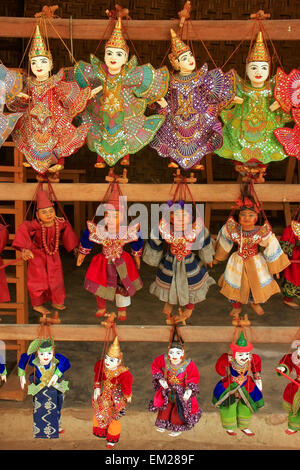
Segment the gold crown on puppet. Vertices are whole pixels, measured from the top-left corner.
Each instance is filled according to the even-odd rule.
[[[113,342],[109,348],[107,355],[110,357],[121,359],[122,357],[122,352],[121,352],[119,343],[118,336],[116,336]]]
[[[170,29],[171,37],[172,52],[168,55],[170,61],[172,66],[177,70],[179,69],[178,65],[174,62],[182,53],[190,51],[190,47],[187,45],[178,37],[173,29]]]
[[[255,44],[247,58],[247,63],[252,62],[268,62],[270,61],[270,57],[264,43],[262,33],[260,30],[257,36]]]
[[[39,57],[42,56],[52,60],[52,56],[50,50],[47,50],[47,48],[44,40],[40,32],[39,25],[37,25],[35,31],[32,41],[29,53],[29,58],[30,60],[35,57]]]
[[[118,18],[118,19],[113,32],[111,36],[108,40],[105,45],[105,48],[109,47],[122,49],[128,54],[129,52],[129,48],[123,36],[122,31],[122,27],[121,18]]]

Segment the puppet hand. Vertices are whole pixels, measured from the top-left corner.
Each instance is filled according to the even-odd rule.
[[[242,104],[244,100],[243,98],[236,96],[235,95],[233,102],[237,104]]]
[[[58,378],[59,377],[55,374],[54,374],[48,384],[48,388],[49,387],[56,385]]]
[[[22,259],[25,261],[29,261],[27,260],[32,259],[34,258],[34,256],[31,250],[27,249],[23,249],[21,252]]]
[[[157,100],[157,102],[160,106],[162,108],[166,108],[168,105],[167,101],[163,98],[159,99],[161,100]]]
[[[135,255],[134,259],[136,266],[139,271],[140,268],[140,257],[136,256]]]
[[[184,394],[183,397],[184,400],[187,401],[188,401],[192,394],[192,390],[188,389],[187,389]]]
[[[25,376],[21,376],[20,379],[20,384],[22,389],[24,389],[25,383],[26,385],[26,378]]]
[[[99,397],[101,392],[100,388],[95,388],[94,391],[94,401],[97,401],[98,397]]]
[[[100,85],[99,87],[94,88],[91,92],[91,98],[92,98],[97,94],[104,88]]]
[[[276,273],[276,278],[279,279],[280,279],[280,274],[278,273]]]
[[[275,111],[280,108],[280,103],[279,105],[278,101],[274,101],[272,104],[272,106],[271,104],[269,108],[271,111]]]
[[[169,388],[168,387],[168,385],[166,381],[167,380],[161,379],[160,378],[159,382],[161,386],[165,389]]]
[[[260,379],[256,379],[258,380],[254,380],[255,383],[259,390],[262,391],[262,380]]]
[[[208,265],[211,269],[212,268],[214,263],[212,262],[214,261],[207,263],[207,267]]]
[[[1,377],[2,381],[6,382],[7,378],[6,380],[6,375],[2,375]]]
[[[283,372],[285,372],[285,367],[281,366],[278,366],[277,368],[276,366],[276,370]]]
[[[17,94],[18,97],[23,98],[27,100],[31,99],[29,98],[31,97],[27,94],[21,92]]]
[[[81,266],[85,258],[85,255],[80,253],[79,252],[77,259],[76,266]]]
[[[128,397],[127,400],[128,403],[131,403],[132,399],[132,397]]]
[[[213,263],[213,265],[217,265],[218,264],[218,260],[217,259],[213,259],[212,265]]]

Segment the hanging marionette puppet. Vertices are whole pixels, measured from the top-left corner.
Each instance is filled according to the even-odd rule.
[[[203,65],[199,70],[195,71],[196,62],[190,47],[181,40],[171,28],[172,46],[172,53],[168,55],[173,68],[179,73],[171,75],[167,96],[158,102],[162,107],[161,113],[167,118],[149,146],[156,150],[160,156],[171,160],[169,167],[178,168],[178,165],[186,170],[190,168],[200,169],[199,161],[207,154],[213,152],[221,147],[223,142],[221,122],[217,119],[221,109],[231,104],[234,100],[236,92],[235,77],[234,70],[224,74],[221,69],[208,70],[207,64]]]
[[[47,193],[41,189],[37,189],[37,204],[36,219],[31,221],[25,221],[18,227],[12,246],[17,250],[21,251],[22,260],[28,261],[27,281],[27,285],[32,304],[34,310],[42,314],[47,314],[51,312],[43,305],[48,302],[51,302],[53,309],[62,310],[66,308],[64,304],[65,298],[65,291],[62,265],[59,252],[59,243],[61,242],[67,251],[74,250],[79,244],[79,239],[68,221],[61,217],[57,217],[53,202],[49,200]],[[53,198],[54,194],[50,184],[49,185]]]
[[[249,191],[244,189],[240,197],[236,202],[236,208],[238,212],[238,219],[231,214],[218,234],[214,264],[226,260],[235,243],[239,249],[231,255],[227,263],[225,271],[218,283],[221,288],[221,293],[231,302],[233,307],[230,313],[235,319],[239,318],[242,308],[242,304],[249,304],[258,315],[263,315],[264,311],[260,304],[266,302],[271,296],[280,291],[279,285],[273,278],[274,274],[279,280],[279,273],[285,269],[290,263],[286,255],[282,250],[278,241],[263,211],[265,221],[263,225],[256,225],[260,211],[259,203],[254,198]],[[259,247],[264,248],[261,253]]]
[[[262,394],[261,365],[261,358],[256,354],[252,354],[253,345],[245,339],[242,331],[236,343],[230,344],[231,354],[225,353],[219,358],[216,364],[216,372],[223,377],[217,384],[213,393],[213,404],[219,409],[222,425],[228,435],[235,436],[237,427],[247,436],[252,436],[256,435],[248,428],[253,413],[265,405]]]
[[[131,303],[131,298],[143,285],[138,271],[140,267],[140,258],[142,254],[143,242],[139,228],[139,224],[127,225],[127,218],[126,207],[122,198],[118,182],[112,182],[108,190],[108,201],[103,204],[104,214],[104,220],[96,224],[92,221],[87,221],[87,228],[82,235],[77,262],[77,266],[81,265],[86,255],[90,253],[94,243],[102,245],[102,252],[93,257],[85,277],[84,288],[96,296],[98,309],[95,317],[102,317],[107,313],[106,303],[115,300],[118,311],[118,319],[122,321],[127,320],[126,309]],[[128,243],[131,247],[131,254],[123,249]]]
[[[155,114],[147,117],[144,115],[146,106],[162,98],[166,93],[168,88],[169,74],[166,67],[156,70],[149,64],[138,66],[135,55],[128,61],[129,48],[123,37],[121,18],[119,18],[110,39],[106,42],[105,49],[104,64],[91,53],[90,59],[91,63],[79,62],[75,74],[77,82],[83,87],[90,81],[96,78],[103,84],[103,93],[95,98],[81,115],[82,122],[91,126],[87,139],[87,143],[90,150],[97,153],[97,162],[94,167],[102,168],[108,165],[112,167],[121,159],[121,165],[129,165],[129,154],[134,154],[149,143],[164,121],[164,116]]]
[[[49,439],[58,438],[60,434],[64,432],[61,419],[61,412],[65,392],[69,390],[67,381],[62,380],[63,375],[70,367],[70,362],[63,354],[55,353],[55,347],[52,338],[45,339],[37,338],[29,346],[27,353],[23,353],[20,358],[18,366],[18,374],[20,378],[21,387],[23,390],[26,383],[25,370],[27,365],[33,366],[34,371],[29,377],[28,395],[32,395],[33,399],[33,433],[35,438]]]
[[[10,296],[7,282],[5,272],[5,266],[1,257],[0,255],[0,302],[9,302],[10,300]],[[0,214],[0,219],[2,219],[3,223],[0,223],[0,254],[2,253],[8,243],[9,239],[9,233],[7,229],[7,225],[6,225],[4,220]]]
[[[122,358],[123,356],[121,352],[118,337],[116,336],[107,353],[104,359],[99,360],[95,365],[94,370],[94,393],[92,402],[94,410],[93,425],[93,434],[100,438],[106,439],[106,447],[111,449],[116,445],[120,438],[121,428],[120,418],[126,414],[126,405],[131,402],[132,396],[132,375],[127,367],[123,366]]]
[[[39,24],[37,24],[29,53],[29,59],[31,70],[34,76],[24,76],[24,93],[23,98],[17,98],[9,102],[8,106],[10,110],[25,111],[23,115],[19,120],[12,134],[15,145],[25,156],[24,166],[31,167],[39,174],[55,174],[64,168],[64,160],[84,145],[90,126],[86,123],[76,127],[72,123],[73,118],[85,109],[88,100],[101,90],[101,86],[92,90],[89,86],[82,90],[75,81],[65,80],[65,73],[63,68],[56,75],[51,75],[53,64],[51,52],[47,48],[44,40],[41,34]]]
[[[7,372],[5,363],[3,359],[0,354],[0,379],[4,382],[6,382],[7,378]]]
[[[149,405],[149,411],[158,412],[155,424],[157,431],[161,432],[170,431],[168,436],[175,437],[179,435],[184,431],[187,431],[193,428],[197,423],[201,417],[202,411],[199,407],[196,396],[199,394],[199,386],[200,376],[197,368],[194,362],[190,359],[185,358],[184,344],[175,326],[169,346],[167,354],[161,355],[154,359],[152,366],[153,386],[155,393],[154,398]]]
[[[282,146],[274,136],[273,131],[292,119],[284,110],[278,109],[279,105],[276,101],[272,103],[273,99],[274,78],[268,80],[270,69],[270,57],[263,40],[262,32],[260,31],[257,36],[255,44],[247,58],[246,71],[249,81],[244,81],[236,74],[237,90],[237,96],[241,101],[232,108],[223,110],[220,115],[224,123],[223,130],[223,146],[214,153],[224,158],[231,159],[236,162],[236,170],[248,175],[257,171],[256,178],[260,172],[264,172],[267,164],[272,161],[280,161],[288,157]],[[260,182],[264,181],[263,177]]]
[[[291,263],[283,272],[283,280],[282,291],[284,298],[284,303],[288,306],[294,309],[300,309],[299,305],[293,300],[300,297],[300,231],[299,214],[298,218],[293,220],[290,225],[285,228],[282,234],[280,241],[281,248],[288,257]]]
[[[299,70],[293,69],[287,76],[281,68],[278,68],[275,78],[274,96],[281,107],[286,113],[292,112],[292,117],[295,123],[294,128],[279,128],[274,130],[274,134],[288,155],[300,159],[300,100],[299,95],[300,81],[300,74]]]
[[[165,303],[163,312],[166,316],[166,323],[171,324],[183,322],[191,316],[195,305],[205,300],[209,287],[215,283],[214,279],[207,272],[206,265],[212,266],[214,251],[209,232],[204,225],[198,213],[194,222],[190,204],[184,202],[185,198],[182,192],[183,198],[176,202],[176,191],[173,200],[168,202],[168,207],[165,211],[159,223],[158,230],[153,228],[144,249],[143,261],[152,266],[159,266],[155,280],[150,286],[150,293],[154,295],[160,300]],[[180,305],[178,315],[172,316],[173,305]],[[197,248],[197,255],[192,250]],[[178,187],[181,192],[181,182]],[[163,247],[167,248],[165,253]]]
[[[288,413],[288,427],[284,432],[289,435],[295,434],[298,431],[300,431],[300,340],[296,340],[292,343],[291,348],[296,350],[292,353],[286,354],[280,361],[276,369],[277,373],[286,377],[291,382],[286,387],[283,394],[283,407]],[[290,376],[294,370],[297,378],[293,379]]]
[[[13,130],[18,120],[22,115],[24,113],[4,113],[4,107],[5,103],[9,107],[10,102],[14,100],[17,97],[22,98],[23,95],[22,90],[22,75],[18,72],[13,71],[8,69],[2,64],[0,64],[0,148],[5,140],[6,140]]]

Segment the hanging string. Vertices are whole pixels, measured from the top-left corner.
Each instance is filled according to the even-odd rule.
[[[252,31],[252,25],[240,42],[236,47],[233,52],[232,52],[224,63],[221,67],[222,71],[225,66],[235,54],[248,37],[250,32]]]
[[[198,35],[197,31],[196,33],[196,28],[194,29],[192,21],[189,18],[188,22],[190,22],[192,29],[198,40],[200,40],[200,41],[206,52],[212,63],[214,64],[215,68],[217,68],[217,66],[213,58],[204,42]]]
[[[94,55],[96,55],[98,50],[104,39],[109,28],[110,26],[110,31],[109,35],[111,34],[114,28],[114,23],[115,25],[113,18],[110,18],[105,30],[102,36],[102,37],[99,42],[94,53]]]
[[[282,69],[283,69],[283,67],[281,61],[274,44],[273,41],[264,25],[263,24],[263,23],[260,19],[260,26],[262,30],[263,35],[266,35],[272,46],[276,57],[279,64]]]
[[[70,17],[69,26],[70,38],[70,42],[71,54],[69,54],[70,59],[71,63],[74,63],[74,56],[73,51],[74,53],[73,44],[73,23],[72,14]]]

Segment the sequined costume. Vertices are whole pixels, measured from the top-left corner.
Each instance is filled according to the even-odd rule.
[[[106,368],[102,359],[95,364],[94,371],[95,375],[94,380],[94,389],[100,387],[103,382],[101,394],[96,401],[93,400],[94,415],[93,426],[93,434],[99,437],[106,439],[108,443],[117,443],[120,437],[121,427],[120,419],[126,412],[127,399],[132,396],[132,375],[127,367],[120,365],[114,370],[110,370]]]
[[[10,300],[10,296],[4,268],[1,269],[2,268],[4,264],[2,260],[1,255],[0,258],[0,302],[9,302]],[[6,226],[2,224],[0,224],[0,255],[2,252],[5,248],[9,240],[9,234]]]
[[[0,64],[0,148],[5,140],[6,140],[13,130],[18,120],[22,115],[22,113],[14,113],[8,114],[3,112],[5,103],[9,106],[10,102],[16,97],[16,95],[22,91],[22,78],[21,74],[8,69],[2,64]]]
[[[102,245],[102,252],[94,256],[86,273],[84,288],[96,296],[98,307],[100,299],[112,301],[116,298],[117,306],[124,307],[130,305],[130,297],[134,295],[136,291],[142,288],[143,284],[132,256],[124,250],[124,245],[131,244],[132,253],[136,256],[141,256],[143,243],[139,229],[139,223],[131,227],[121,226],[119,235],[114,236],[109,234],[103,225],[87,221],[87,228],[84,232],[81,240],[79,252],[85,255],[89,253],[94,245],[94,243]]]
[[[215,152],[221,157],[245,163],[251,160],[266,164],[272,161],[280,161],[288,157],[282,146],[274,136],[273,131],[282,126],[291,119],[290,115],[280,109],[272,112],[269,108],[273,101],[274,78],[267,82],[261,88],[255,88],[238,76],[236,77],[237,89],[237,96],[243,98],[244,102],[228,109],[223,110],[220,114],[224,124],[223,129],[223,144],[221,148]]]
[[[284,373],[290,376],[293,372],[297,375],[294,379],[299,385],[299,386],[292,382],[288,383],[284,390],[283,397],[283,407],[288,413],[288,428],[294,431],[300,431],[300,362],[299,358],[296,350],[295,352],[287,354],[280,360],[278,366],[284,367]],[[299,340],[295,342],[299,344]]]
[[[234,245],[238,244],[238,250],[231,255],[227,263],[224,274],[220,278],[218,283],[221,288],[221,293],[226,297],[231,300],[245,304],[249,303],[249,297],[254,304],[266,302],[273,294],[280,292],[279,284],[273,279],[273,275],[280,272],[287,267],[290,263],[287,257],[283,252],[278,241],[269,224],[266,221],[263,226],[257,226],[251,231],[243,231],[238,223],[230,216],[225,225],[221,228],[217,239],[215,259],[219,261],[226,260]],[[263,247],[263,252],[259,252],[259,247]]]
[[[162,158],[169,158],[176,162],[184,169],[188,169],[198,163],[207,154],[213,152],[221,147],[223,142],[221,122],[217,119],[220,109],[230,105],[236,93],[235,76],[233,70],[225,74],[219,69],[208,71],[208,67],[205,63],[199,70],[187,75],[177,74],[171,76],[167,95],[164,97],[169,105],[161,110],[161,114],[166,115],[166,119],[150,144]]]
[[[143,257],[143,261],[152,266],[159,266],[155,280],[150,287],[150,292],[164,302],[167,302],[174,305],[178,304],[182,306],[198,303],[205,300],[209,287],[215,283],[214,279],[209,276],[204,264],[212,262],[214,252],[211,239],[208,231],[205,227],[204,231],[193,228],[190,234],[178,235],[168,228],[167,222],[162,218],[159,224],[159,234],[152,231],[144,249]],[[201,237],[201,247],[196,255],[192,252],[192,246],[198,237]],[[162,252],[166,243],[168,249],[166,253]]]
[[[231,430],[237,428],[244,429],[248,427],[252,414],[265,405],[262,394],[251,375],[256,374],[261,372],[261,358],[256,354],[251,354],[251,360],[246,362],[244,366],[239,365],[231,354],[223,353],[216,363],[216,372],[223,377],[217,384],[214,389],[212,403],[219,409],[223,428]]]
[[[200,376],[197,368],[194,362],[190,359],[185,360],[180,364],[175,366],[171,364],[167,354],[156,357],[152,364],[153,387],[155,392],[154,398],[149,405],[149,410],[153,412],[158,412],[157,418],[155,424],[158,428],[166,429],[174,432],[191,430],[201,417],[202,411],[199,407],[196,396],[199,392],[199,386]],[[186,390],[191,390],[192,394],[187,401],[182,398]],[[165,390],[159,383],[160,379],[166,379],[168,386]]]
[[[42,174],[46,173],[49,167],[59,161],[63,163],[65,157],[69,157],[84,145],[90,126],[86,123],[76,127],[72,124],[73,118],[84,110],[90,97],[91,91],[90,86],[82,90],[75,81],[65,81],[65,72],[62,68],[58,73],[41,82],[29,76],[24,77],[24,92],[30,96],[30,100],[23,115],[17,124],[12,134],[15,145],[25,156],[27,161],[35,171]],[[16,98],[9,103],[8,107],[12,110],[24,110],[24,99]]]
[[[91,64],[79,62],[75,76],[80,86],[85,87],[88,81],[99,79],[104,89],[102,94],[98,94],[90,103],[84,112],[80,116],[83,123],[91,125],[87,140],[88,147],[92,151],[97,153],[109,166],[113,166],[125,155],[136,153],[150,142],[164,121],[164,116],[156,114],[146,117],[144,114],[147,106],[163,97],[166,93],[168,88],[169,74],[166,67],[156,70],[149,64],[138,66],[136,56],[132,57],[128,63],[124,65],[121,72],[116,75],[110,75],[106,65],[92,54],[90,58]]]
[[[300,71],[295,69],[291,71],[289,75],[285,74],[284,71],[278,68],[275,78],[274,98],[279,102],[282,109],[287,113],[291,112],[295,124],[293,128],[278,128],[273,132],[280,143],[284,147],[285,151],[289,156],[293,156],[299,159],[300,157],[300,110],[299,87]]]
[[[67,381],[62,380],[63,375],[70,367],[70,363],[68,359],[61,354],[57,353],[48,365],[41,365],[38,355],[32,354],[30,355],[23,353],[20,358],[18,366],[18,376],[25,376],[25,370],[27,365],[32,366],[35,370],[29,377],[28,394],[33,396],[33,430],[34,438],[51,439],[59,437],[59,428],[61,417],[61,411],[65,392],[69,390]],[[55,385],[48,387],[48,383],[54,374],[58,375],[59,379]]]
[[[294,298],[300,298],[300,262],[299,264],[300,256],[300,244],[299,240],[300,234],[300,224],[296,221],[292,221],[291,225],[285,228],[283,232],[280,240],[280,244],[283,250],[291,261],[291,263],[283,272],[283,276],[284,280],[283,284],[282,289],[283,294],[287,301],[290,300],[290,301]]]

